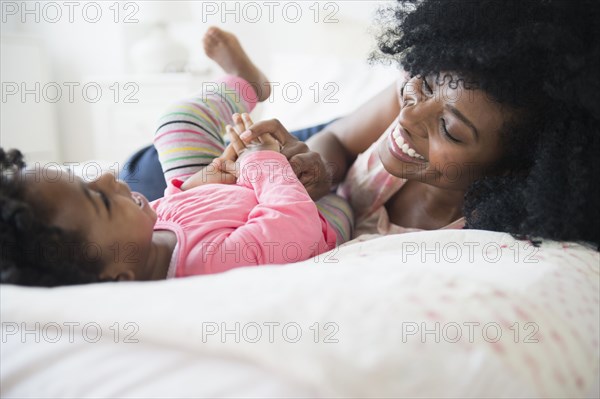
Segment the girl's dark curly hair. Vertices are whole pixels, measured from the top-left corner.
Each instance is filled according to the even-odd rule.
[[[25,166],[22,154],[17,150],[5,151],[0,147],[0,282],[4,283],[35,286],[49,286],[80,284],[100,281],[99,274],[104,265],[99,258],[90,256],[86,251],[87,244],[80,234],[51,226],[45,221],[46,215],[42,215],[25,199],[25,186],[22,171]]]
[[[600,103],[600,5],[597,1],[543,0],[428,0],[424,1],[400,1],[397,6],[381,10],[379,21],[384,28],[378,37],[379,52],[372,55],[373,61],[391,57],[413,76],[451,72],[487,93],[490,98],[519,112],[519,120],[506,123],[503,129],[502,142],[506,155],[502,163],[505,173],[488,176],[473,183],[467,191],[463,210],[469,228],[508,232],[517,237],[591,242],[597,249],[600,244],[600,194],[598,182]]]

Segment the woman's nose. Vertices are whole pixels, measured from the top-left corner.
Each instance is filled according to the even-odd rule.
[[[412,79],[408,82],[407,82],[403,89],[402,94],[404,104],[404,107],[408,107],[416,105],[420,100],[420,93],[415,83],[415,79]]]
[[[432,97],[427,97],[418,87],[419,80],[412,80],[404,87],[404,106],[401,108],[399,121],[405,129],[409,131],[411,135],[415,135],[423,139],[428,139],[430,134],[435,128],[435,123],[441,110],[441,104]]]

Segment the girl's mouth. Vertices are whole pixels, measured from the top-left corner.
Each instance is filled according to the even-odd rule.
[[[139,207],[143,209],[146,205],[148,202],[148,200],[141,194],[136,192],[132,192],[131,195],[132,199]]]
[[[389,147],[391,152],[394,157],[404,162],[417,163],[419,164],[427,162],[426,161],[425,157],[418,153],[417,153],[415,149],[411,148],[408,142],[402,134],[400,125],[398,123],[392,132],[389,137]]]

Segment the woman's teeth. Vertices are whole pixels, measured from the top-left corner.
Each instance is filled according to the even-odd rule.
[[[397,125],[392,134],[396,144],[402,151],[404,153],[414,158],[424,160],[425,158],[421,155],[417,153],[414,149],[409,147],[408,143],[405,142],[404,139],[400,133],[400,129]]]

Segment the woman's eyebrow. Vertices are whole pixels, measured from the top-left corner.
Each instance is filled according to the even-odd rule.
[[[451,105],[449,104],[445,104],[445,108],[448,110],[459,119],[469,127],[471,128],[475,139],[477,142],[479,139],[479,133],[477,129],[471,121],[467,118],[457,109]]]
[[[89,192],[83,181],[80,181],[80,186],[82,189],[85,195],[92,204],[96,210],[96,211],[99,216],[99,209],[97,203],[94,201]]]

